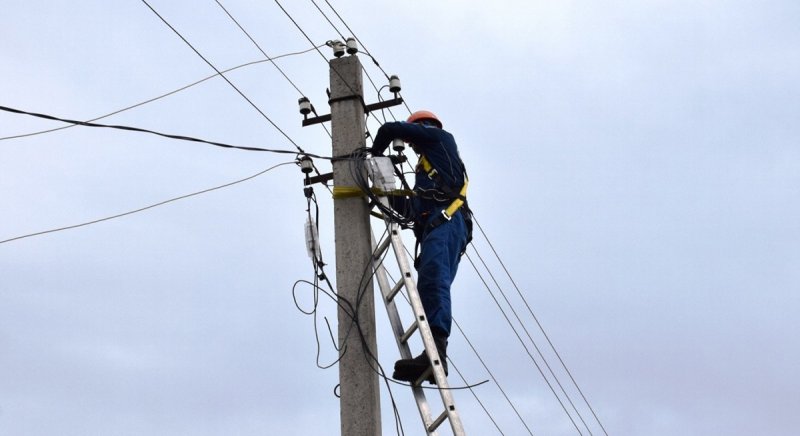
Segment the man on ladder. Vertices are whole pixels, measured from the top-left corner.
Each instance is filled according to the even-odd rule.
[[[413,218],[415,235],[420,252],[414,263],[418,273],[417,287],[445,373],[447,373],[446,350],[452,322],[450,287],[455,277],[460,259],[471,237],[471,214],[466,204],[467,177],[464,165],[460,158],[454,137],[442,128],[442,123],[434,113],[425,110],[415,112],[404,122],[387,122],[379,129],[374,139],[371,151],[373,156],[382,155],[393,139],[400,139],[411,144],[419,159],[415,172],[414,197],[394,202],[395,209]],[[392,377],[398,380],[414,382],[432,365],[424,351],[415,358],[397,360]],[[431,383],[436,383],[432,373],[427,380]]]

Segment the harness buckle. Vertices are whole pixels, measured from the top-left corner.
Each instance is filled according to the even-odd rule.
[[[446,209],[442,209],[441,214],[444,218],[445,220],[449,221],[453,218],[451,216],[447,214]]]

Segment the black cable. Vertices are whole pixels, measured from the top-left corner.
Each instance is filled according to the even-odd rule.
[[[380,65],[377,61],[370,53],[365,45],[361,39],[357,37],[357,36],[350,27],[344,20],[335,8],[331,4],[328,0],[325,0],[328,5],[335,14],[353,36],[360,44],[364,48],[364,52],[370,57],[378,68],[382,71],[388,81],[389,76],[386,72]]]
[[[89,122],[67,119],[45,114],[31,112],[3,106],[0,106],[0,110],[20,114],[32,116],[45,119],[89,127],[108,128],[138,132],[148,133],[168,138],[186,141],[203,143],[220,147],[240,150],[266,152],[281,154],[288,154],[297,155],[297,151],[244,146],[239,146],[187,136],[163,133],[147,129],[128,126],[116,125],[111,125]],[[312,154],[305,154],[312,157],[331,160],[336,158],[325,157]]]
[[[216,73],[179,88],[161,95],[140,102],[85,121],[87,122],[94,122],[153,102],[180,92],[221,75]],[[270,58],[245,63],[221,71],[221,73],[225,73],[256,64],[272,61],[285,57],[303,54],[314,50],[314,47],[306,50],[284,54]],[[76,125],[71,123],[71,125],[29,133],[4,137],[0,137],[0,141],[20,138],[38,135],[57,131],[70,128]],[[323,44],[318,47],[325,46]]]
[[[511,275],[505,264],[500,257],[494,246],[473,214],[473,219],[475,223],[508,277],[540,330],[551,348],[574,385],[606,436],[608,436],[608,433],[575,379],[549,337],[543,327],[538,318],[534,313],[530,305]]]
[[[502,386],[486,363],[481,355],[473,344],[469,337],[460,325],[455,317],[453,319],[453,323],[466,341],[470,348],[501,393],[530,435],[533,436],[531,429],[530,429],[514,403],[506,393]],[[406,252],[410,257],[414,257],[411,254],[406,247]],[[404,298],[408,301],[407,297],[403,294]]]
[[[302,148],[278,126],[251,100],[237,87],[206,58],[163,17],[145,0],[141,0],[150,10],[182,40],[204,61],[216,72],[263,117],[288,140],[301,152],[304,152]],[[311,45],[315,45],[313,41]]]
[[[375,65],[382,71],[387,80],[390,78],[390,77],[377,60],[369,51],[366,46],[361,39],[357,37],[355,33],[341,16],[331,3],[327,0],[325,0],[328,5],[335,14],[353,36],[359,43],[363,48],[364,53],[368,55],[372,60]],[[407,110],[411,113],[412,112],[404,98],[404,104]]]
[[[498,431],[499,431],[501,435],[505,435],[492,415],[478,396],[474,389],[469,389],[475,399]],[[450,365],[456,372],[466,385],[467,382],[464,376],[455,364],[452,359],[448,357],[448,361],[450,362]]]
[[[269,56],[248,32],[244,28],[238,21],[219,0],[214,0],[226,14],[247,37],[265,57],[270,58]],[[288,76],[278,64],[273,61],[271,62],[275,67],[294,88],[299,93],[301,97],[305,95],[293,81]],[[323,122],[320,124],[329,136],[332,136],[330,132]],[[317,46],[313,47],[317,49]]]
[[[319,6],[316,2],[315,0],[311,0],[311,1],[319,12],[320,12],[325,19],[331,26],[339,35],[342,39],[345,42],[347,38],[345,36],[336,26],[329,18]]]
[[[298,23],[290,13],[286,10],[278,0],[274,0],[275,2],[283,12],[292,22],[295,26],[312,45],[314,45],[313,41]],[[349,84],[337,69],[331,68],[332,71],[341,79],[343,84],[349,88],[353,95],[357,95],[358,94]],[[324,60],[326,64],[330,65],[327,57],[317,48],[317,51]],[[371,115],[380,123],[376,116],[370,112]]]
[[[498,308],[514,333],[520,342],[544,381],[551,391],[567,416],[577,431],[579,435],[583,435],[580,429],[570,413],[548,379],[539,364],[531,353],[506,313],[483,277],[467,252],[465,255],[492,298],[495,302]]]
[[[498,290],[514,316],[531,342],[540,358],[546,367],[562,393],[580,420],[591,436],[594,435],[582,415],[573,402],[571,397],[562,384],[559,378],[553,370],[550,364],[540,349],[536,341],[535,341],[515,309],[513,304],[511,303],[502,287],[498,282],[481,255],[477,249],[473,244],[473,250],[478,257],[481,263],[486,270]]]
[[[320,13],[335,31],[339,34],[342,39],[346,41],[347,38],[343,34],[330,19],[326,13],[319,7],[315,0],[311,0],[312,3]],[[380,101],[380,92],[377,86],[373,80],[371,76],[364,66],[362,64],[362,70],[366,76],[368,80],[372,85],[378,95]],[[392,109],[389,109],[390,114]],[[387,75],[387,81],[389,78]],[[395,116],[392,114],[393,118]]]
[[[255,40],[244,28],[240,23],[230,12],[219,0],[214,0],[218,5],[225,13],[236,25],[256,47],[266,58],[270,58],[270,57]],[[277,64],[273,62],[273,64],[276,68],[283,76],[297,91],[301,96],[304,94],[292,80],[288,76]]]
[[[2,244],[17,240],[76,228],[86,226],[137,213],[186,198],[202,194],[221,189],[244,182],[264,174],[278,167],[295,163],[292,161],[278,164],[257,173],[248,177],[231,182],[218,186],[189,194],[184,195],[150,205],[142,208],[119,214],[78,224],[34,233],[15,237],[0,241],[0,244]]]

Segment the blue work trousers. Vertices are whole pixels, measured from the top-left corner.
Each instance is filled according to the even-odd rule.
[[[452,322],[451,301],[450,289],[456,275],[461,255],[465,249],[467,241],[467,231],[463,214],[459,211],[451,219],[424,233],[421,242],[417,269],[418,275],[418,281],[417,286],[428,321],[433,331],[438,331],[449,336]]]

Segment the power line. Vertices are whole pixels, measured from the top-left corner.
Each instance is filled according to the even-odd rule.
[[[301,152],[305,151],[276,124],[254,103],[207,59],[163,17],[145,0],[141,1],[160,19],[204,61],[213,69],[257,111],[275,128]],[[314,46],[316,45],[312,42]]]
[[[500,433],[502,435],[506,435],[501,429],[495,419],[478,396],[474,389],[469,389],[475,399],[478,403],[484,412]],[[465,384],[468,384],[464,376],[455,364],[452,359],[447,359],[450,361],[450,365],[455,371],[459,376]]]
[[[334,24],[322,10],[317,3],[313,0],[311,0],[311,1],[319,12],[321,13],[326,20],[340,36],[342,40],[346,40],[345,36]]]
[[[537,353],[545,365],[566,399],[580,420],[591,436],[593,435],[582,415],[573,402],[572,399],[563,386],[560,380],[553,370],[551,366],[539,347],[537,343],[533,338],[504,291],[491,271],[478,250],[473,245],[473,248],[481,263],[488,273],[507,305],[533,345]]]
[[[219,0],[214,0],[219,6],[226,14],[247,37],[266,58],[269,58],[269,56],[248,32],[244,28],[240,23],[230,12]],[[272,62],[276,68],[283,76],[297,91],[301,96],[305,94],[298,88],[298,87],[278,65],[274,62]]]
[[[245,67],[257,64],[276,60],[285,57],[298,55],[310,52],[316,48],[312,48],[301,51],[289,53],[265,59],[253,61],[241,64],[221,71],[221,73],[216,73],[169,92],[160,95],[109,113],[85,121],[87,122],[93,122],[148,104],[177,93],[219,76],[223,73],[230,72]],[[77,124],[71,124],[71,125],[18,135],[4,137],[0,137],[0,141],[5,140],[14,139],[32,136],[53,132],[73,127]],[[325,44],[317,46],[320,47],[324,46]]]
[[[511,275],[505,264],[500,257],[498,253],[475,216],[473,214],[473,219],[475,223],[511,282],[551,348],[582,398],[606,436],[608,436],[608,433],[575,379],[544,329],[538,318],[534,313],[530,305]]]
[[[235,17],[231,14],[227,8],[225,8],[219,0],[214,0],[226,14],[248,38],[265,57],[270,58],[269,56],[248,32],[244,28]],[[273,61],[272,63],[275,67],[294,88],[299,93],[301,97],[305,95],[293,81],[288,76],[278,64]],[[325,124],[320,124],[329,136],[329,137],[333,137]],[[320,47],[315,45],[313,49]]]
[[[541,376],[555,397],[570,421],[578,432],[579,436],[583,434],[575,421],[561,399],[544,373],[541,367],[534,357],[531,353],[506,313],[483,277],[472,260],[468,253],[465,255],[492,298],[495,302],[498,308],[523,347]]]
[[[255,178],[264,174],[276,168],[286,165],[295,163],[295,161],[290,161],[275,165],[250,176],[228,183],[177,197],[137,209],[119,214],[82,223],[33,233],[19,236],[0,241],[1,244],[41,235],[73,229],[90,225],[122,217],[145,211],[157,207],[176,201],[229,187]]]
[[[369,51],[361,39],[357,37],[355,33],[345,21],[338,12],[328,0],[325,1],[334,13],[345,26],[357,41],[358,40],[361,45],[364,49],[365,53],[368,54],[375,64],[383,73],[388,80],[389,76],[386,72],[380,65],[375,58],[371,55]]]
[[[327,0],[325,0],[326,3],[331,9],[334,13],[345,26],[348,30],[364,49],[364,53],[368,55],[372,60],[375,65],[379,68],[386,78],[388,80],[390,77],[377,60],[369,51],[364,43],[355,33],[341,16],[331,3]],[[412,112],[404,98],[404,105],[410,114]]]
[[[305,31],[292,16],[282,5],[278,0],[274,0],[275,2],[284,13],[292,22],[308,41],[314,44],[312,40]],[[338,75],[342,81],[350,90],[353,94],[357,93],[352,89],[348,83],[335,68],[332,68],[331,71]],[[326,63],[327,65],[328,60],[322,52],[317,48],[317,51]],[[367,116],[372,115],[380,124],[380,121],[371,111]]]
[[[203,143],[220,147],[250,151],[267,152],[281,154],[291,154],[295,155],[299,153],[291,150],[272,149],[246,146],[239,146],[182,135],[169,134],[141,128],[119,125],[111,125],[89,122],[67,119],[45,114],[31,112],[3,106],[0,106],[0,110],[20,114],[51,120],[89,127],[106,128],[148,133],[168,138],[186,141]],[[312,154],[306,154],[309,156],[324,159],[334,159]]]
[[[340,36],[344,40],[348,39],[344,35],[330,19],[326,13],[322,10],[315,0],[310,0],[315,7],[330,25]],[[380,98],[380,91],[369,73],[362,64],[362,70],[373,87],[378,95],[379,100]],[[392,117],[396,119],[390,108],[388,110]],[[386,79],[389,79],[388,75]]]

